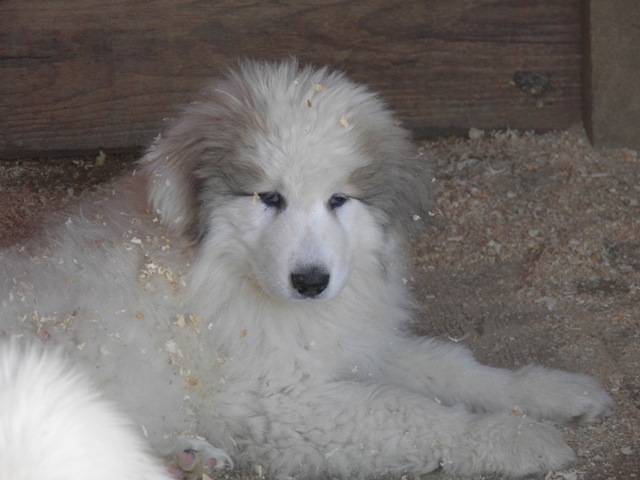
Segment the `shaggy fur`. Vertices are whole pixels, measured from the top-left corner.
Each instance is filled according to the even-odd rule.
[[[78,372],[68,366],[58,354],[42,352],[36,345],[27,350],[4,342],[0,354],[0,478],[10,480],[83,480],[92,479],[101,480],[128,479],[169,480],[169,476],[158,460],[154,460],[140,436],[134,433],[134,427],[110,403],[99,397],[97,389]]]
[[[36,240],[3,253],[0,298],[4,333],[13,337],[35,338],[64,348],[72,361],[90,366],[98,386],[136,420],[156,450],[165,453],[184,448],[195,464],[223,467],[261,466],[271,474],[361,476],[384,473],[422,474],[441,467],[448,472],[470,475],[498,472],[508,475],[538,473],[566,466],[574,457],[559,432],[544,422],[595,421],[612,410],[611,398],[589,377],[529,366],[514,372],[482,366],[462,347],[408,334],[413,304],[406,287],[406,239],[423,224],[430,179],[407,134],[375,95],[339,74],[289,63],[245,63],[208,89],[152,147],[132,176],[97,194]],[[27,425],[35,411],[23,409],[15,421]]]

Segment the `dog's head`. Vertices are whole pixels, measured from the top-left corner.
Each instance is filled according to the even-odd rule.
[[[212,252],[227,249],[225,260],[247,265],[246,274],[272,297],[286,300],[333,298],[343,289],[359,259],[370,251],[381,265],[385,241],[397,242],[422,223],[417,217],[424,217],[429,176],[424,165],[419,162],[409,136],[377,97],[364,87],[351,82],[339,73],[299,66],[294,60],[276,64],[247,62],[204,91],[198,101],[189,106],[172,128],[153,146],[143,160],[149,179],[150,203],[166,225]]]

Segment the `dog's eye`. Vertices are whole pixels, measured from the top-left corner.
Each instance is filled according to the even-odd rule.
[[[261,193],[257,193],[262,202],[267,206],[279,210],[283,209],[285,205],[284,198],[277,192],[263,192]]]
[[[339,194],[335,194],[330,198],[329,202],[329,206],[331,210],[334,210],[340,207],[345,203],[346,203],[349,198],[348,196],[344,194],[338,193]]]

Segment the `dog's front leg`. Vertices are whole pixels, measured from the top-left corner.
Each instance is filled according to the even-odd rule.
[[[259,440],[250,447],[249,458],[265,467],[273,474],[310,477],[325,474],[347,477],[353,475],[367,476],[386,473],[419,475],[441,468],[450,473],[470,475],[498,472],[513,476],[536,474],[563,467],[573,459],[573,454],[557,430],[519,414],[471,414],[462,406],[446,407],[408,389],[387,385],[344,381],[293,391],[274,393],[263,397],[261,402],[267,417],[266,423],[261,419],[244,418],[248,427]]]
[[[535,366],[529,366],[513,371],[485,366],[476,361],[469,350],[463,347],[427,338],[399,338],[390,342],[381,370],[384,380],[406,386],[448,405],[463,404],[474,411],[498,412],[503,411],[521,411],[535,418],[552,420],[564,423],[593,422],[613,411],[613,401],[594,379],[587,376]]]

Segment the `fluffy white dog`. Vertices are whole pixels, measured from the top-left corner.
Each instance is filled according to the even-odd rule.
[[[4,343],[0,356],[0,480],[106,480],[125,479],[170,480],[168,472],[150,453],[147,445],[134,431],[134,427],[110,403],[99,397],[97,390],[75,369],[69,367],[57,353],[43,352],[35,345],[26,350],[15,344]]]
[[[268,473],[309,477],[324,474],[343,476],[397,473],[420,474],[438,469],[468,475],[495,472],[516,476],[565,467],[574,457],[558,431],[541,420],[560,422],[594,421],[612,411],[612,401],[592,378],[530,366],[514,372],[482,366],[462,347],[408,334],[413,304],[405,286],[407,239],[422,223],[430,178],[406,132],[375,95],[339,74],[289,63],[246,63],[207,90],[153,146],[132,175],[99,192],[33,241],[3,253],[0,298],[4,334],[59,345],[73,361],[90,367],[96,384],[133,419],[160,453],[176,452],[182,475],[197,475],[212,468],[261,466]],[[17,410],[12,422],[23,426],[37,445],[40,433],[32,422],[43,409],[60,422],[68,422],[52,404]],[[114,441],[108,448],[124,458],[131,446]],[[18,382],[7,388],[20,390],[20,398],[40,395]],[[61,381],[58,374],[42,369],[47,383]],[[96,436],[105,428],[92,422]],[[79,419],[89,415],[78,405]],[[4,404],[3,416],[13,408]]]

